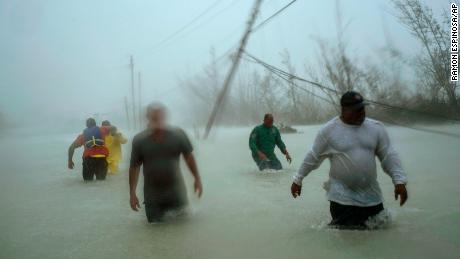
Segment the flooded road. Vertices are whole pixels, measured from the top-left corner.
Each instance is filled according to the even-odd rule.
[[[72,172],[66,168],[68,146],[78,134],[49,135],[26,133],[4,134],[0,137],[2,149],[0,159],[0,258],[307,258],[457,258],[460,254],[460,201],[460,139],[396,127],[388,127],[394,146],[400,154],[409,179],[409,200],[402,209],[394,199],[391,179],[379,169],[379,180],[385,200],[384,204],[393,220],[386,228],[372,231],[342,231],[326,228],[330,220],[329,207],[322,185],[327,179],[329,163],[325,162],[305,179],[301,198],[294,200],[290,194],[291,179],[311,145],[319,126],[300,127],[301,134],[282,135],[294,161],[289,166],[278,150],[277,154],[285,169],[277,173],[260,173],[251,157],[247,142],[251,128],[221,129],[208,141],[192,139],[204,187],[203,197],[199,200],[191,193],[192,183],[189,173],[182,164],[192,206],[192,215],[187,219],[151,225],[147,223],[143,209],[134,213],[129,206],[127,163],[130,145],[124,146],[124,159],[119,173],[103,182],[83,183],[81,176],[81,148],[74,156],[76,167]],[[460,126],[444,126],[443,130],[460,134]]]

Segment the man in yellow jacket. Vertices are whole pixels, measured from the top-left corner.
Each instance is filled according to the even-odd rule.
[[[117,128],[113,126],[111,128],[110,134],[108,134],[105,138],[105,145],[109,151],[109,155],[107,157],[108,169],[108,173],[110,174],[114,174],[119,171],[118,170],[119,163],[122,159],[122,154],[121,145],[126,143],[127,141],[120,132],[117,132]],[[108,121],[104,121],[103,123],[111,125]]]

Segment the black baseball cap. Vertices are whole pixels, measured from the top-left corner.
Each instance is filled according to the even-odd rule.
[[[342,107],[345,107],[354,109],[358,109],[363,107],[369,104],[369,103],[365,101],[363,97],[360,93],[353,91],[347,91],[347,92],[343,94],[340,100],[340,103]]]

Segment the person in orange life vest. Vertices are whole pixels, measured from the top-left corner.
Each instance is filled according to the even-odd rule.
[[[122,154],[121,145],[127,143],[127,139],[123,137],[123,135],[119,132],[118,132],[116,127],[112,125],[110,133],[105,138],[105,145],[109,151],[109,154],[106,159],[108,164],[108,174],[114,174],[118,171],[118,167],[119,163],[122,159]],[[109,121],[106,120],[102,122],[102,126],[111,126]]]
[[[82,175],[84,181],[92,181],[95,175],[97,180],[105,180],[107,172],[107,163],[106,158],[109,154],[109,152],[105,145],[104,140],[105,136],[110,133],[110,127],[106,126],[98,127],[95,120],[89,117],[86,121],[86,129],[80,134],[70,146],[68,150],[68,168],[73,169],[74,167],[73,156],[75,149],[84,146],[83,159],[83,166]]]

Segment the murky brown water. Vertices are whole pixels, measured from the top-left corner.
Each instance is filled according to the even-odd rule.
[[[289,192],[292,176],[310,147],[319,126],[301,127],[304,134],[283,135],[294,161],[292,165],[283,164],[286,168],[279,173],[258,173],[246,145],[250,128],[222,129],[211,140],[205,141],[194,140],[196,154],[204,185],[204,197],[199,201],[190,194],[194,214],[187,220],[180,220],[154,225],[147,224],[143,211],[137,213],[130,210],[128,203],[127,162],[123,163],[124,172],[110,178],[105,182],[84,184],[81,179],[80,153],[76,154],[77,169],[71,172],[66,169],[66,151],[74,135],[44,136],[3,136],[0,141],[3,150],[0,157],[0,258],[371,258],[457,258],[460,254],[460,201],[460,139],[447,137],[400,128],[388,128],[395,146],[400,153],[409,178],[409,202],[401,209],[393,199],[391,179],[380,171],[379,178],[388,209],[394,220],[384,229],[372,231],[342,231],[329,229],[325,226],[329,220],[328,206],[322,184],[327,179],[328,161],[304,180],[304,188],[300,199],[292,199]],[[460,134],[460,126],[448,126],[443,128]],[[184,170],[189,188],[192,184],[188,172]]]

